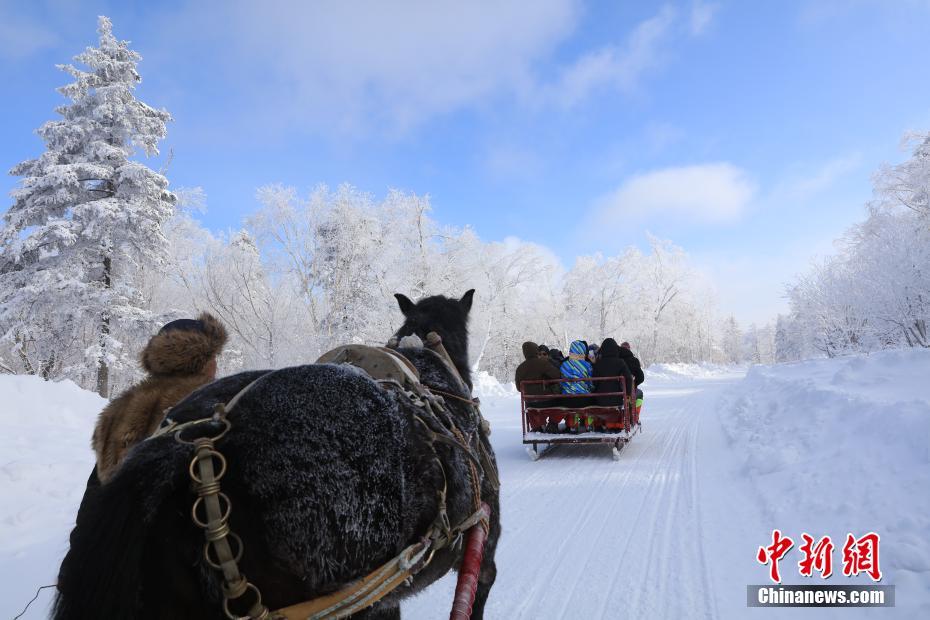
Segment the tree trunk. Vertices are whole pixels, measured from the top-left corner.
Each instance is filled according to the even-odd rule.
[[[109,369],[106,359],[106,345],[108,337],[110,333],[110,317],[109,310],[105,308],[101,315],[100,340],[100,352],[98,360],[96,387],[96,391],[102,398],[108,398],[109,384]],[[103,283],[105,291],[111,289],[111,259],[108,255],[103,257]]]
[[[40,374],[43,379],[47,381],[51,379],[57,363],[57,356],[55,351],[53,351],[48,360],[43,361],[40,366]]]
[[[484,356],[488,344],[491,338],[492,317],[489,309],[489,315],[485,338],[484,339],[482,344],[478,355],[474,364],[474,369],[477,370],[479,368]]]

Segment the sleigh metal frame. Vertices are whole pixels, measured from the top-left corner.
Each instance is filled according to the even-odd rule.
[[[522,443],[527,446],[527,452],[532,460],[536,460],[554,446],[565,444],[612,444],[613,460],[618,460],[622,449],[641,428],[638,414],[635,408],[635,399],[626,394],[625,387],[625,376],[572,379],[528,380],[520,383],[521,405]],[[622,391],[578,394],[545,394],[531,395],[525,394],[526,386],[539,385],[545,390],[548,385],[578,382],[594,383],[604,381],[619,381]],[[596,420],[604,431],[592,431],[575,434],[568,432],[561,433],[538,432],[530,429],[539,426],[539,418],[550,420],[549,425],[556,418],[566,422],[567,431],[573,426],[575,418]],[[622,403],[616,406],[594,405],[580,407],[572,406],[572,401],[606,396],[620,397]],[[545,403],[544,407],[534,407],[533,402]],[[555,405],[552,401],[564,401],[565,405]],[[635,381],[631,387],[631,394],[635,394]]]

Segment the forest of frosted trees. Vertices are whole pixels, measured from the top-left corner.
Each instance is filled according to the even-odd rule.
[[[930,133],[905,136],[905,144],[911,151],[911,157],[899,165],[882,167],[874,177],[874,198],[867,206],[866,219],[850,228],[837,243],[839,252],[814,266],[787,289],[792,313],[779,319],[776,328],[776,361],[785,361],[818,355],[832,356],[900,347],[930,347],[928,324],[930,320]]]
[[[330,348],[347,342],[383,344],[402,321],[393,294],[400,291],[414,299],[431,294],[460,295],[469,288],[477,289],[471,320],[471,360],[475,367],[506,380],[521,360],[520,344],[527,339],[564,349],[576,337],[596,343],[607,336],[630,341],[643,362],[772,362],[897,346],[927,346],[930,280],[930,148],[927,137],[917,138],[911,160],[880,172],[866,221],[849,230],[840,252],[788,288],[792,311],[771,324],[741,329],[734,318],[721,315],[712,286],[695,271],[684,251],[667,241],[650,237],[647,252],[632,247],[616,256],[581,256],[567,269],[544,247],[513,239],[498,242],[482,240],[473,229],[444,226],[432,216],[429,197],[393,190],[378,198],[347,185],[332,189],[321,185],[303,197],[290,187],[270,186],[257,189],[258,209],[235,231],[215,232],[202,227],[195,218],[207,199],[198,189],[169,191],[166,176],[149,168],[139,156],[156,155],[171,116],[134,99],[139,55],[114,36],[108,19],[100,18],[100,44],[75,58],[87,68],[61,67],[76,80],[58,90],[69,100],[55,111],[61,116],[38,129],[46,152],[11,169],[20,179],[0,232],[0,371],[70,379],[103,395],[114,395],[139,378],[138,351],[163,322],[209,310],[228,325],[232,338],[221,360],[222,372],[310,363]]]

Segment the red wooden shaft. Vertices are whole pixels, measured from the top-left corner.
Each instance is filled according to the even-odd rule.
[[[464,550],[464,555],[458,577],[452,609],[450,615],[450,620],[470,620],[478,582],[478,576],[483,558],[487,532],[483,524],[479,523],[468,529]],[[482,503],[482,507],[490,519],[490,509],[486,503]]]

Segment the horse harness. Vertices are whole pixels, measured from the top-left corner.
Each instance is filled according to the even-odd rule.
[[[443,475],[443,488],[438,491],[439,511],[428,532],[417,542],[408,546],[396,556],[364,577],[330,594],[274,611],[263,605],[260,590],[241,573],[238,566],[245,546],[229,525],[233,502],[221,490],[221,480],[227,469],[226,459],[216,445],[232,428],[228,415],[248,391],[271,371],[249,383],[226,403],[217,403],[211,417],[183,423],[172,421],[158,430],[152,437],[173,433],[176,441],[193,447],[194,453],[188,469],[196,497],[191,510],[191,520],[204,531],[205,541],[203,555],[208,565],[222,574],[223,611],[231,620],[318,620],[344,618],[373,605],[410,579],[429,564],[437,551],[460,544],[463,533],[476,525],[489,529],[489,509],[481,500],[481,476],[496,490],[499,486],[496,467],[479,432],[490,434],[489,426],[481,414],[478,401],[422,384],[418,372],[411,362],[396,350],[396,343],[393,338],[387,347],[352,345],[341,346],[323,355],[316,363],[349,364],[365,372],[383,388],[392,390],[419,410],[412,418],[426,430],[434,459]],[[446,469],[434,446],[437,442],[445,443],[459,450],[467,457],[474,512],[454,527],[450,524],[447,512]],[[475,423],[475,430],[466,435],[454,422],[446,407],[446,397],[466,403]],[[426,343],[446,365],[465,393],[468,389],[446,351],[438,334],[430,332]],[[218,424],[220,429],[212,434],[191,439],[184,438],[185,430],[206,424]],[[252,594],[245,617],[230,610],[230,602],[235,601],[240,608],[246,607],[246,594]]]

